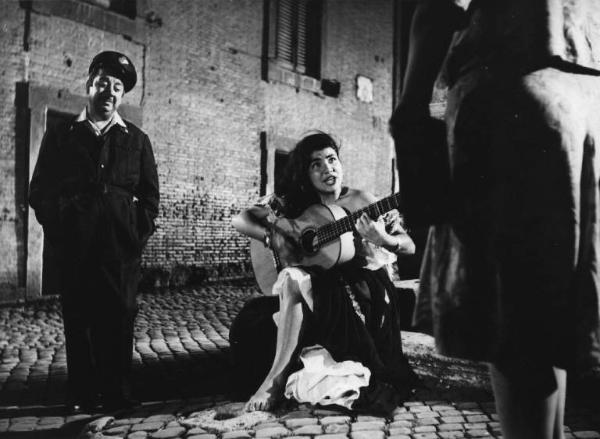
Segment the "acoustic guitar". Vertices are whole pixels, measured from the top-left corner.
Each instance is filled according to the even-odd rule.
[[[353,233],[356,221],[363,213],[367,213],[372,219],[377,219],[382,214],[399,207],[399,194],[394,194],[349,214],[344,209],[336,205],[315,204],[309,207],[296,219],[278,218],[273,226],[271,249],[265,247],[261,241],[252,238],[250,248],[252,266],[257,282],[262,292],[267,295],[272,295],[272,288],[281,269],[291,266],[318,266],[324,269],[328,269],[334,266],[351,260],[355,254]]]

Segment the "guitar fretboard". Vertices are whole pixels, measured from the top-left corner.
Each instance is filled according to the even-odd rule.
[[[345,217],[320,227],[317,231],[317,239],[320,246],[336,239],[343,234],[353,230],[355,222],[363,213],[367,213],[371,219],[375,219],[384,213],[399,207],[400,199],[400,194],[393,194],[361,209],[352,213]]]

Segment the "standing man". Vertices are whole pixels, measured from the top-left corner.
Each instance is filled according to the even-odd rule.
[[[134,319],[137,311],[136,294],[140,273],[141,252],[155,228],[154,221],[158,213],[159,193],[156,165],[149,137],[132,123],[123,120],[117,111],[124,95],[134,87],[137,77],[135,68],[128,57],[118,52],[106,51],[97,55],[91,62],[86,86],[88,103],[79,116],[68,122],[46,131],[30,185],[30,204],[43,228],[47,241],[56,251],[60,273],[60,289],[66,342],[68,375],[68,402],[73,410],[89,410],[96,407],[100,393],[104,410],[115,410],[133,405],[129,387],[129,377],[132,359]]]

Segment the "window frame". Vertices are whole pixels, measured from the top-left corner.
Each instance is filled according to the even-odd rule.
[[[262,132],[260,137],[261,139],[261,150],[262,154],[261,165],[263,169],[261,169],[260,195],[262,196],[274,193],[275,191],[276,163],[276,158],[278,154],[288,154],[293,150],[296,145],[297,140],[271,132]]]
[[[145,22],[139,15],[140,11],[144,11],[147,9],[146,4],[147,0],[131,0],[136,2],[136,16],[132,18],[93,2],[86,0],[63,0],[59,1],[37,0],[31,0],[25,1],[21,0],[21,7],[30,11],[44,15],[54,16],[64,18],[109,32],[122,35],[133,41],[145,44],[147,39]]]
[[[78,0],[83,1],[120,15],[133,19],[137,16],[137,0]],[[126,11],[132,7],[133,7],[133,11]],[[122,7],[118,7],[118,5],[123,5]],[[108,5],[103,4],[108,2]]]

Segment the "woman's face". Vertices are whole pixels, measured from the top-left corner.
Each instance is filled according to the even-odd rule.
[[[343,171],[341,163],[335,150],[329,146],[323,149],[315,151],[311,153],[311,159],[308,170],[309,179],[318,193],[324,195],[339,194],[342,186]]]

